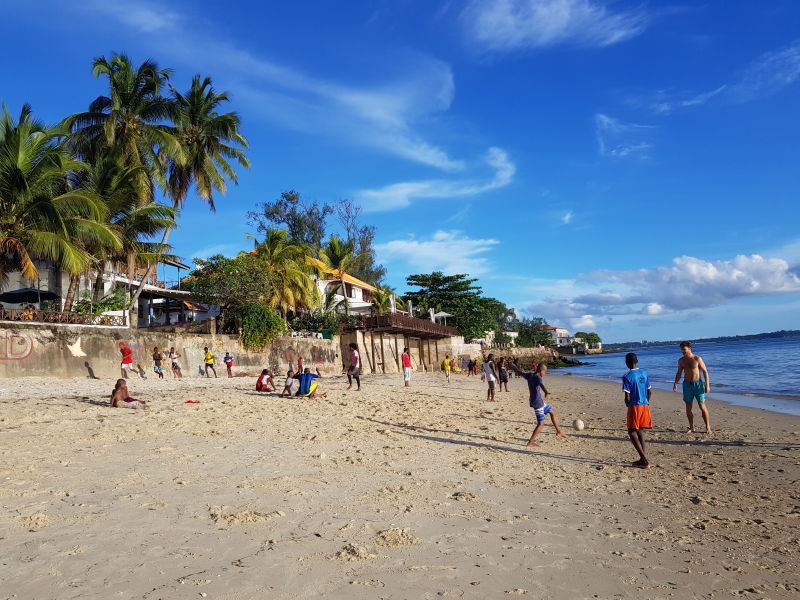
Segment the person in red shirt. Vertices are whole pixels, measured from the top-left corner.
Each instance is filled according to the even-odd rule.
[[[412,370],[412,366],[409,348],[405,346],[402,356],[403,374],[404,386],[409,388],[410,384]]]
[[[119,349],[122,357],[120,366],[121,370],[121,375],[123,379],[128,379],[128,370],[133,368],[133,352],[131,348],[126,345],[124,341],[119,341]]]

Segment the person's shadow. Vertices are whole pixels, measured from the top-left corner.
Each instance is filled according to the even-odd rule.
[[[84,365],[87,370],[87,378],[92,379],[99,379],[95,374],[93,369],[87,360],[84,364]]]

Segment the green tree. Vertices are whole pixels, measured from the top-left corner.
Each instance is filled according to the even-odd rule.
[[[407,277],[407,286],[420,288],[405,295],[405,301],[411,300],[414,306],[426,312],[430,310],[447,312],[453,315],[452,322],[466,339],[481,339],[487,332],[496,330],[499,317],[508,309],[504,304],[496,299],[482,296],[482,289],[476,285],[477,280],[468,278],[466,274],[445,275],[441,272],[434,272],[430,274],[418,274]]]
[[[168,164],[167,171],[166,190],[175,210],[181,209],[193,184],[199,198],[207,203],[210,209],[214,211],[214,192],[226,193],[226,179],[238,184],[238,177],[230,161],[236,161],[241,167],[249,168],[249,162],[243,151],[249,144],[240,131],[240,117],[234,112],[219,113],[220,107],[230,99],[227,92],[216,92],[209,78],[202,79],[196,74],[187,93],[182,95],[173,88],[170,115],[174,126],[173,130],[180,149],[180,154],[165,154],[159,158]],[[167,247],[171,226],[164,230],[161,245]],[[140,285],[133,295],[131,303],[135,308],[142,290]],[[149,276],[158,261],[149,264],[145,279]]]
[[[574,338],[581,338],[585,343],[589,345],[593,345],[600,344],[602,341],[599,335],[595,332],[589,332],[579,331],[574,334]]]
[[[217,305],[224,309],[242,307],[253,304],[267,304],[271,294],[271,288],[265,278],[256,276],[261,264],[256,254],[242,253],[232,259],[219,255],[213,256],[207,259],[195,259],[196,270],[184,280],[185,288],[202,302]]]
[[[531,318],[522,318],[515,327],[519,334],[515,343],[521,347],[552,346],[554,342],[551,335],[548,330],[543,328],[548,324],[543,318],[537,317]]]
[[[151,263],[168,251],[168,247],[148,240],[174,224],[175,209],[158,203],[138,204],[136,193],[138,176],[143,167],[127,167],[111,156],[104,156],[76,177],[78,188],[103,202],[106,225],[117,234],[121,246],[113,248],[92,243],[85,248],[93,258],[96,275],[93,298],[95,303],[100,300],[104,262],[128,263],[128,274],[131,279],[135,268]],[[77,289],[78,277],[73,274],[63,310],[70,311]]]
[[[270,229],[276,226],[282,226],[287,229],[290,243],[307,245],[315,252],[321,248],[326,231],[325,220],[335,210],[329,204],[314,202],[310,204],[305,203],[298,192],[292,190],[281,193],[280,198],[271,202],[267,201],[262,204],[260,212],[250,211],[248,215],[251,224],[255,225],[258,231],[266,234]]]
[[[333,276],[339,283],[340,293],[343,297],[347,298],[346,288],[344,280],[344,276],[348,273],[354,258],[354,247],[352,242],[343,240],[338,235],[332,235],[325,246],[320,251],[320,259],[325,266],[331,271],[330,276]],[[346,300],[341,303],[343,311],[349,315],[349,305]]]
[[[307,247],[289,242],[287,231],[278,229],[269,229],[263,243],[258,245],[255,252],[260,267],[253,277],[263,277],[267,287],[272,291],[267,303],[270,307],[277,310],[284,316],[290,311],[309,309],[318,304],[317,289],[310,275],[306,260],[307,256]]]
[[[360,217],[363,208],[350,199],[341,199],[335,203],[334,208],[339,223],[345,235],[345,240],[353,244],[354,256],[350,269],[350,274],[362,280],[378,286],[386,274],[386,269],[381,265],[377,263],[374,246],[376,227],[360,224]]]
[[[34,259],[42,259],[71,274],[78,274],[88,269],[92,259],[86,249],[90,244],[119,249],[120,242],[116,234],[105,223],[106,209],[103,203],[84,191],[69,188],[68,177],[72,172],[85,169],[86,165],[74,159],[60,142],[68,132],[60,127],[48,127],[32,118],[30,106],[25,104],[16,123],[4,105],[0,126],[0,284],[11,270],[20,270],[26,279],[34,281],[38,274]]]
[[[93,163],[105,155],[112,154],[128,167],[145,167],[138,171],[137,194],[142,205],[155,199],[155,182],[165,185],[167,160],[182,162],[186,157],[170,121],[175,111],[175,101],[162,95],[170,75],[169,69],[160,69],[155,62],[149,60],[136,67],[125,54],[113,53],[110,59],[100,57],[93,59],[92,70],[94,77],[106,77],[108,86],[108,95],[98,96],[90,105],[88,111],[75,114],[67,118],[64,123],[72,132],[70,142],[78,155]]]

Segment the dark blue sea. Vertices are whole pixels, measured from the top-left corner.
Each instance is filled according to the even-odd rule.
[[[719,399],[742,405],[766,409],[772,411],[800,415],[800,336],[787,338],[711,343],[693,343],[693,352],[703,358],[709,371],[711,386],[710,400]],[[639,366],[647,370],[653,387],[671,390],[677,368],[677,362],[682,354],[676,345],[634,349],[639,358]],[[627,370],[624,359],[625,353],[610,353],[576,358],[588,364],[567,369],[558,369],[559,373],[570,373],[577,376],[619,381]]]

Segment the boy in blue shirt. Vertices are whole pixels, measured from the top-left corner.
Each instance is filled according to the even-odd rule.
[[[535,441],[544,426],[545,416],[549,414],[556,431],[558,437],[565,438],[566,436],[560,429],[555,411],[552,406],[545,402],[545,398],[549,393],[543,382],[543,378],[546,374],[548,367],[544,364],[539,364],[535,372],[529,371],[522,371],[515,363],[509,363],[512,369],[521,377],[527,381],[529,389],[529,404],[534,410],[537,422],[536,426],[527,444],[528,447],[539,447],[539,444]]]
[[[649,407],[649,402],[652,392],[648,374],[646,370],[638,368],[638,356],[633,352],[626,354],[625,361],[629,370],[623,377],[623,385],[624,399],[627,410],[627,426],[630,439],[640,457],[638,461],[633,462],[632,466],[644,469],[650,468],[650,464],[645,453],[645,442],[642,430],[652,428],[652,420]]]

